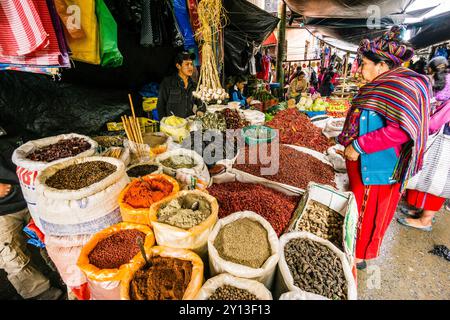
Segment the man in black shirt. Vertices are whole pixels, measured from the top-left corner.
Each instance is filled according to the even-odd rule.
[[[194,105],[194,99],[192,94],[196,89],[197,84],[192,80],[192,76],[194,69],[193,60],[195,59],[195,55],[187,52],[182,52],[177,55],[175,61],[176,67],[178,70],[177,74],[165,78],[160,85],[157,107],[158,113],[160,120],[164,117],[170,116],[173,113],[177,117],[186,118],[202,110]]]

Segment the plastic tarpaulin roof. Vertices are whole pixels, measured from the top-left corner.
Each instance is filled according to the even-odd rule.
[[[369,7],[372,6],[377,6],[380,10],[381,17],[402,12],[405,7],[412,1],[410,0],[285,0],[286,3],[291,10],[307,17],[334,18],[368,18],[371,14]]]
[[[409,40],[416,48],[424,48],[434,44],[448,40],[450,40],[450,12],[447,12],[428,19],[421,23],[416,26],[420,27],[418,31],[414,37]]]

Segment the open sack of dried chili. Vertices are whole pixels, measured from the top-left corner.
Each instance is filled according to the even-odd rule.
[[[248,146],[240,150],[238,158],[230,173],[240,177],[240,181],[247,182],[253,182],[257,181],[263,183],[275,184],[280,188],[291,190],[299,190],[303,192],[311,181],[336,187],[336,175],[332,167],[326,160],[324,156],[313,151],[312,152],[296,146],[280,145],[272,143],[261,149],[261,145]],[[257,159],[256,164],[251,164],[250,159],[256,155]]]
[[[202,286],[203,282],[204,265],[202,259],[196,254],[189,250],[172,248],[161,246],[155,246],[146,252],[147,259],[151,264],[147,264],[143,257],[139,256],[128,271],[121,282],[120,289],[121,300],[194,300]]]
[[[155,243],[155,237],[150,227],[144,225],[123,222],[105,229],[95,234],[83,248],[77,262],[77,266],[81,269],[88,279],[88,284],[92,300],[116,300],[120,299],[120,281],[136,259],[141,253],[137,242],[140,238],[146,251],[150,249]]]
[[[351,268],[344,253],[339,250],[330,242],[314,235],[308,232],[291,232],[283,235],[280,239],[280,259],[278,265],[279,275],[275,284],[274,296],[279,297],[284,293],[290,291],[302,292],[307,300],[317,300],[321,297],[334,300],[357,300],[357,289],[355,280],[352,274]]]
[[[192,250],[202,256],[206,256],[207,248],[207,240],[210,233],[217,221],[219,208],[217,201],[214,197],[202,191],[196,190],[190,191],[182,191],[155,204],[150,207],[148,220],[150,221],[153,228],[158,245]]]
[[[219,204],[219,218],[223,218],[235,212],[242,211],[253,211],[269,221],[279,237],[286,229],[301,199],[301,194],[292,192],[285,190],[279,191],[273,188],[272,185],[265,185],[257,183],[249,183],[239,182],[239,177],[231,176],[227,180],[220,183],[215,183],[206,190],[216,198]]]
[[[266,123],[266,126],[279,130],[280,142],[286,144],[301,146],[323,153],[334,144],[322,134],[322,130],[314,125],[305,114],[301,113],[296,109],[286,109],[277,113],[272,120]]]
[[[123,221],[149,225],[148,212],[151,205],[171,195],[176,194],[179,190],[179,185],[177,181],[171,177],[164,174],[152,174],[134,180],[126,186],[121,193],[118,200]]]

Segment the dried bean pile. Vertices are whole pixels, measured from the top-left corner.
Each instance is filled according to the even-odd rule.
[[[284,253],[286,261],[294,281],[294,285],[298,287],[302,290],[324,296],[330,299],[336,300],[340,299],[347,300],[347,282],[344,273],[341,261],[337,255],[329,248],[317,242],[307,239],[299,238],[290,240],[285,246]]]
[[[325,152],[333,144],[322,134],[322,130],[314,125],[307,116],[299,112],[295,109],[287,109],[277,113],[273,119],[265,124],[268,126],[279,130],[280,142],[281,143],[301,146],[321,152]]]
[[[300,196],[288,196],[280,192],[265,186],[258,184],[253,184],[237,182],[228,182],[230,183],[214,184],[208,188],[208,192],[217,199],[219,206],[219,218],[225,217],[233,213],[246,210],[255,212],[265,218],[271,224],[278,236],[281,235],[287,226],[300,200]]]
[[[142,269],[137,271],[134,275],[134,277],[130,284],[130,300],[182,300],[184,293],[190,282],[192,273],[192,262],[173,258],[157,256],[150,259],[151,267],[146,266]]]
[[[101,269],[112,269],[119,268],[121,265],[129,263],[132,258],[139,252],[139,247],[137,244],[137,239],[141,238],[144,243],[145,234],[138,230],[128,229],[130,230],[122,230],[100,241],[93,250],[89,253],[88,257],[91,264]]]
[[[185,196],[176,198],[164,205],[159,209],[157,214],[158,218],[158,222],[165,223],[183,229],[189,229],[201,223],[211,215],[211,205],[205,198],[195,195],[187,195]],[[195,210],[191,209],[194,207]]]
[[[270,165],[261,165],[261,163],[255,164],[249,164],[249,153],[258,153],[258,146],[255,145],[241,150],[240,152],[245,154],[245,164],[235,164],[234,168],[248,173],[252,175],[264,178],[273,181],[297,187],[302,189],[306,189],[309,182],[313,181],[317,183],[330,185],[334,187],[336,186],[334,181],[335,177],[335,173],[333,167],[324,163],[312,156],[283,145],[279,145],[279,169],[276,175],[261,175],[261,168],[270,167]],[[268,156],[271,156],[271,144],[268,144]]]
[[[91,146],[89,142],[82,138],[73,138],[69,139],[65,139],[61,140],[54,144],[49,145],[42,148],[38,149],[27,155],[27,159],[35,161],[51,162],[56,160],[75,156],[85,151],[90,150]]]
[[[240,129],[249,125],[250,123],[242,117],[239,111],[226,108],[226,109],[217,112],[220,113],[225,118],[226,124],[227,129]]]
[[[271,249],[266,229],[258,222],[247,218],[243,218],[223,226],[219,232],[214,242],[214,245],[222,259],[233,262],[237,264],[245,265],[252,268],[260,268],[271,255]]]
[[[58,171],[46,180],[46,186],[60,190],[77,190],[91,185],[104,179],[116,171],[117,167],[107,162],[101,161],[91,161],[72,165]]]
[[[296,230],[301,231],[306,231],[314,234],[333,243],[337,247],[342,250],[343,238],[343,229],[344,217],[337,212],[322,204],[315,201],[311,200],[302,215],[296,226]]]
[[[127,173],[129,177],[141,177],[152,173],[158,170],[158,166],[154,165],[151,165],[145,164],[143,165],[138,165],[128,170]]]
[[[207,299],[210,300],[259,300],[255,295],[246,290],[234,287],[234,286],[227,285],[223,285],[215,290],[215,292]]]

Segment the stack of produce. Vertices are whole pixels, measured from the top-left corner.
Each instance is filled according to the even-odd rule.
[[[340,117],[345,117],[347,113],[351,106],[349,99],[330,99],[328,101],[327,114],[333,117],[342,118]]]
[[[119,231],[100,241],[88,255],[89,261],[90,263],[100,269],[115,269],[130,262],[139,251],[139,247],[137,243],[137,239],[141,239],[143,244],[146,234],[136,229],[128,229]]]
[[[207,189],[210,194],[216,198],[219,204],[219,218],[225,217],[235,212],[243,211],[247,210],[252,211],[260,215],[267,220],[268,220],[279,237],[287,226],[298,204],[300,197],[294,196],[288,196],[280,192],[265,186],[257,184],[250,184],[238,182],[228,182],[230,183],[214,184]]]
[[[302,97],[297,105],[297,108],[301,111],[310,111],[315,112],[322,111],[326,111],[329,105],[327,101],[323,100],[320,96],[315,99],[310,98],[312,97]]]
[[[301,146],[321,152],[325,152],[332,144],[322,133],[321,129],[317,127],[309,120],[307,116],[294,109],[287,109],[277,113],[272,120],[266,123],[267,126],[279,130],[280,140],[281,143]]]
[[[61,159],[75,156],[90,149],[91,145],[89,142],[82,138],[74,137],[76,138],[65,139],[61,140],[56,143],[52,144],[46,146],[35,150],[27,155],[26,158],[33,161],[52,162]]]
[[[172,200],[166,204],[160,207],[157,214],[158,222],[181,228],[186,230],[198,225],[207,219],[211,214],[211,205],[205,198],[194,194],[189,194]]]
[[[240,129],[249,125],[250,123],[241,116],[240,112],[234,109],[230,109],[228,108],[218,112],[225,118],[227,130],[228,129]]]
[[[234,287],[234,286],[227,285],[223,285],[215,290],[215,292],[210,296],[208,300],[258,300],[258,298],[253,294],[246,290]]]
[[[267,168],[271,165],[262,165],[258,155],[258,164],[249,164],[249,154],[258,154],[258,145],[254,146],[248,146],[239,152],[245,154],[245,164],[235,164],[233,167],[244,172],[273,181],[293,186],[302,189],[306,189],[309,182],[313,181],[317,183],[330,185],[336,187],[334,180],[335,174],[332,166],[326,164],[312,156],[296,150],[284,145],[279,145],[279,169],[275,175],[261,175],[261,168]],[[271,144],[268,144],[268,154],[264,156],[271,156]]]
[[[117,167],[107,162],[101,161],[90,161],[71,165],[58,171],[47,179],[45,182],[48,187],[60,190],[78,190],[89,186],[104,179],[116,171]]]
[[[187,149],[190,149],[195,151],[202,156],[205,163],[209,165],[221,160],[226,159],[233,159],[237,154],[237,138],[233,136],[233,139],[227,139],[227,136],[225,132],[197,131],[193,131],[190,133],[190,137],[184,140],[182,146]],[[223,140],[221,141],[215,137],[220,134]]]
[[[130,184],[124,191],[119,201],[121,205],[125,204],[133,208],[138,209],[149,208],[152,204],[161,200],[171,194],[176,187],[170,179],[161,175],[156,177],[150,176],[145,176],[130,183]]]
[[[296,225],[295,230],[300,231],[307,231],[333,243],[337,247],[342,251],[343,239],[343,228],[344,218],[342,215],[326,206],[313,200],[310,200],[302,215]]]
[[[251,268],[260,268],[271,255],[271,247],[268,238],[267,230],[258,222],[247,218],[243,218],[228,224],[222,227],[214,241],[214,246],[217,250],[220,257],[225,260],[238,264],[247,266]]]
[[[348,287],[341,260],[333,251],[324,245],[313,240],[301,238],[297,238],[289,241],[286,245],[284,251],[285,259],[291,274],[294,281],[294,285],[304,291],[324,296],[330,299],[337,300],[347,300]]]
[[[181,300],[191,280],[192,270],[192,262],[174,258],[157,256],[149,259],[149,264],[144,265],[144,267],[136,271],[130,284],[129,293],[131,300]]]

